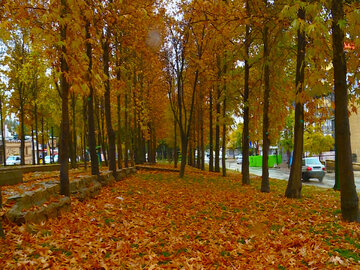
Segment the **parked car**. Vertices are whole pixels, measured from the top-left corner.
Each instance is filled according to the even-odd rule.
[[[320,161],[318,157],[310,157],[308,158],[303,158],[302,161],[302,177],[303,181],[307,181],[311,178],[317,178],[321,183],[323,180],[324,175],[325,177],[325,167]]]
[[[45,162],[46,164],[50,164],[51,162],[51,157],[52,156],[49,155],[45,156]],[[58,161],[58,155],[54,155],[54,163],[57,163]]]
[[[243,158],[241,154],[236,156],[235,155],[236,161],[237,164],[242,164],[242,160]]]
[[[6,165],[20,165],[21,163],[21,157],[19,156],[9,156],[6,160]]]

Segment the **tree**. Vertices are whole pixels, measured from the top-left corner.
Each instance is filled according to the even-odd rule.
[[[109,60],[110,49],[109,44],[110,32],[109,25],[107,29],[106,28],[105,40],[103,44],[103,55],[104,73],[106,77],[105,80],[105,109],[106,119],[107,131],[109,143],[109,168],[113,173],[115,178],[116,174],[116,160],[115,151],[116,153],[115,146],[115,133],[112,127],[111,109],[110,100],[110,79],[109,64],[110,58]]]
[[[69,14],[69,8],[68,4],[66,0],[61,0],[60,9],[60,41],[63,43],[60,47],[60,84],[62,105],[60,142],[59,156],[60,170],[60,194],[67,196],[70,196],[70,192],[69,177],[68,172],[69,170],[68,165],[69,153],[68,149],[69,141],[69,124],[68,101],[69,93],[70,89],[70,85],[67,76],[69,72],[69,67],[66,56],[67,56],[67,47],[66,45],[69,38],[67,35],[67,31],[68,25],[66,19]]]
[[[263,142],[262,146],[263,150],[262,161],[262,173],[261,192],[270,192],[269,182],[268,161],[268,154],[270,145],[269,134],[269,117],[268,113],[269,109],[270,93],[270,75],[269,56],[270,52],[269,43],[269,29],[268,22],[265,18],[264,24],[263,35],[263,44],[264,48],[263,52],[264,64],[264,82],[263,115]],[[265,8],[268,8],[267,0],[264,0]]]
[[[242,142],[243,149],[242,150],[243,157],[242,164],[242,185],[250,185],[249,166],[249,96],[250,92],[249,85],[249,75],[250,71],[249,58],[250,57],[249,50],[251,44],[250,33],[250,23],[247,23],[245,27],[245,35],[244,48],[245,52],[244,67],[244,90],[243,101],[244,107],[243,112],[244,124]],[[246,0],[246,15],[250,18],[250,11],[249,0]]]
[[[1,85],[0,100],[0,130],[1,134],[2,150],[2,158],[4,166],[6,166],[6,145],[5,139],[4,120],[4,105],[5,97],[3,93],[2,92],[5,87],[6,86]],[[0,189],[0,193],[1,195],[1,191]]]
[[[230,149],[234,149],[232,150],[238,149],[242,149],[243,127],[243,123],[238,123],[234,129],[233,129],[229,135],[229,140],[227,146]]]
[[[285,127],[284,127],[280,141],[280,146],[283,147],[287,154],[288,161],[287,161],[289,169],[291,165],[290,163],[291,153],[294,147],[294,119],[295,115],[293,110],[286,118],[285,121]]]
[[[93,74],[93,63],[92,48],[90,28],[91,25],[90,20],[92,19],[91,14],[87,14],[91,16],[85,18],[86,47],[86,54],[88,58],[88,72],[87,76],[89,93],[87,100],[88,117],[87,122],[88,120],[88,137],[89,149],[91,161],[91,169],[92,175],[99,175],[99,166],[98,157],[96,151],[96,143],[94,113],[94,103],[95,93],[92,74]]]
[[[13,34],[12,37],[14,42],[13,47],[11,46],[8,47],[9,52],[9,56],[5,57],[9,70],[7,71],[7,75],[9,79],[9,87],[12,91],[10,103],[15,113],[18,115],[20,124],[20,139],[21,143],[20,148],[21,165],[25,165],[25,131],[26,105],[29,100],[30,94],[29,90],[28,77],[26,73],[26,65],[28,60],[29,54],[29,33],[23,29],[22,31]]]
[[[300,198],[302,185],[301,181],[302,159],[303,144],[304,122],[304,106],[301,99],[302,92],[304,91],[304,80],[305,58],[305,48],[306,44],[305,35],[305,11],[304,7],[301,7],[298,12],[298,18],[300,21],[300,26],[297,31],[297,55],[296,78],[295,85],[296,97],[295,114],[294,137],[294,152],[289,179],[286,191],[285,196],[289,198]]]
[[[331,0],[332,26],[332,35],[333,57],[334,80],[335,102],[335,140],[337,152],[336,158],[342,162],[338,162],[338,167],[341,197],[341,209],[343,219],[347,221],[359,221],[359,213],[358,198],[354,181],[354,177],[352,163],[352,157],[350,139],[350,132],[348,116],[348,106],[347,97],[348,93],[346,76],[347,72],[346,61],[344,50],[344,34],[343,27],[344,19],[343,0]]]
[[[322,152],[329,151],[334,148],[334,138],[330,135],[324,135],[321,130],[322,129],[318,130],[315,128],[309,128],[304,134],[304,152],[308,152],[311,155],[321,155]]]
[[[173,113],[180,130],[181,142],[181,151],[182,157],[180,169],[180,177],[184,176],[189,138],[191,128],[193,120],[194,106],[199,74],[199,68],[198,64],[201,60],[204,48],[205,30],[203,26],[199,33],[193,32],[196,50],[194,59],[192,59],[195,71],[192,80],[192,85],[189,90],[186,90],[187,85],[184,85],[185,79],[186,67],[185,62],[187,54],[187,48],[191,39],[190,35],[192,18],[191,12],[186,22],[179,27],[176,33],[174,28],[170,28],[172,47],[172,51],[168,51],[168,79],[169,87],[168,94]],[[176,81],[176,85],[173,85],[172,75],[175,75]],[[188,99],[188,107],[183,100]],[[174,66],[171,62],[174,56]]]

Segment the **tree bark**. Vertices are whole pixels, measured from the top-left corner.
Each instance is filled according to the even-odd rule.
[[[72,93],[71,97],[72,115],[72,143],[71,168],[76,168],[77,147],[77,143],[76,126],[76,98],[75,93]]]
[[[117,118],[118,126],[117,139],[117,143],[118,161],[118,168],[121,169],[122,167],[122,161],[123,157],[122,150],[121,127],[121,113],[120,93],[117,97]],[[120,73],[118,79],[120,80]]]
[[[285,196],[289,198],[301,198],[302,181],[301,183],[302,173],[302,164],[303,144],[304,122],[304,106],[300,98],[301,95],[304,90],[304,81],[305,59],[305,51],[306,47],[305,32],[304,27],[299,27],[297,34],[298,38],[297,51],[297,56],[296,79],[295,85],[296,93],[295,117],[294,134],[294,151],[288,184],[286,189]],[[298,18],[305,23],[305,9],[301,7],[298,11]]]
[[[99,132],[99,145],[101,142],[101,147],[102,153],[104,157],[105,166],[108,166],[108,151],[106,142],[105,127],[105,111],[104,109],[105,107],[103,98],[101,98],[100,104],[100,108],[101,132]]]
[[[188,140],[188,148],[189,146],[188,155],[188,165],[191,166],[193,165],[193,161],[192,156],[193,158],[192,151],[192,146],[193,140],[192,142],[192,138],[191,136]]]
[[[20,97],[20,126],[21,130],[20,139],[21,140],[20,147],[21,165],[25,165],[25,126],[24,124],[25,114],[24,110],[23,91],[24,86],[21,86],[20,89],[20,93],[22,93]]]
[[[245,185],[250,185],[249,166],[249,91],[250,93],[249,86],[249,72],[250,68],[249,63],[249,58],[250,36],[250,27],[248,23],[245,28],[245,55],[244,78],[244,102],[243,100],[244,106],[243,117],[244,121],[242,139],[242,184]],[[247,15],[250,16],[249,11],[249,1],[247,0],[246,5]]]
[[[181,179],[184,175],[186,162],[187,150],[187,145],[188,143],[185,136],[182,136],[181,143],[181,148],[182,158],[180,168],[180,177]]]
[[[197,133],[196,131],[197,138],[196,143],[196,150],[197,154],[196,159],[196,166],[199,170],[201,166],[201,157],[200,140],[200,96],[198,96],[197,107],[196,105],[197,110],[196,129]]]
[[[51,127],[51,154],[50,152],[51,156],[51,163],[54,163],[54,134],[53,127]]]
[[[209,94],[209,133],[209,152],[210,150],[209,157],[209,170],[210,172],[214,171],[213,164],[213,104],[212,89],[210,89]]]
[[[116,162],[115,135],[114,131],[112,127],[111,118],[110,92],[110,84],[109,61],[109,40],[110,33],[108,28],[107,30],[106,39],[103,46],[103,55],[104,73],[106,77],[105,82],[105,113],[107,130],[109,146],[109,170],[113,172],[114,177],[116,177]]]
[[[128,97],[127,88],[125,91],[125,100],[124,98],[125,106],[125,120],[124,118],[125,124],[125,139],[124,164],[125,168],[129,167],[128,166],[129,158],[128,160],[129,144],[129,137],[128,112]]]
[[[42,139],[42,150],[43,154],[42,152],[43,165],[47,164],[45,162],[45,154],[44,152],[46,143],[45,145],[44,126],[44,119],[42,115],[41,121],[41,125]]]
[[[344,33],[339,24],[340,21],[344,20],[343,1],[341,0],[332,0],[332,5],[331,10],[333,19],[332,28],[333,54],[334,79],[335,101],[335,140],[337,152],[338,163],[339,180],[340,184],[341,200],[341,210],[343,219],[347,221],[355,221],[359,222],[359,217],[358,198],[354,181],[354,177],[352,163],[352,157],[350,137],[350,131],[348,115],[347,88],[346,73],[347,75],[346,61],[343,44],[344,42]]]
[[[4,124],[3,113],[2,98],[0,95],[0,126],[2,138],[3,160],[4,166],[6,166],[6,144],[5,139]]]
[[[270,79],[269,62],[268,64],[269,58],[268,31],[268,27],[265,22],[263,38],[264,50],[264,91],[263,122],[263,145],[262,168],[262,173],[261,192],[269,192],[270,190],[269,182],[268,161],[268,156],[270,143],[269,138],[269,119],[268,112],[269,106],[270,84]],[[264,1],[267,3],[267,0]]]
[[[217,89],[216,110],[216,115],[215,120],[216,118],[215,129],[215,172],[220,172],[220,157],[219,159],[220,153],[220,127],[219,123],[220,113],[220,91],[219,87],[220,87],[218,84]],[[220,77],[219,75],[218,78]]]
[[[35,102],[35,113],[34,111],[35,117],[34,116],[35,120],[35,129],[36,145],[36,163],[39,164],[40,164],[39,149],[39,145],[38,130],[38,126],[37,109],[37,105]]]
[[[96,152],[96,136],[95,132],[94,113],[94,108],[93,104],[94,98],[94,92],[91,75],[92,73],[92,44],[88,41],[86,44],[86,53],[89,60],[88,67],[88,84],[90,93],[89,94],[87,103],[88,111],[88,137],[89,149],[91,161],[91,169],[92,175],[99,175],[99,163],[98,156]],[[91,39],[89,30],[90,26],[90,22],[86,20],[86,24],[85,28],[87,41]]]
[[[203,117],[204,113],[203,108],[203,95],[201,91],[200,93],[200,148],[201,156],[200,168],[201,170],[205,170],[205,155],[204,138],[204,121]]]
[[[84,134],[83,138],[84,152],[84,162],[85,172],[87,169],[87,163],[88,153],[86,147],[87,149],[87,144],[86,140],[87,134],[87,124],[86,126],[87,118],[87,104],[86,97],[84,97],[83,100],[83,130]]]
[[[34,137],[34,133],[33,126],[31,126],[31,135],[32,151],[32,164],[34,165],[36,164],[35,155],[35,150]]]
[[[224,91],[223,110],[223,117],[222,136],[222,176],[226,177],[226,120],[225,122],[226,114],[226,83],[224,86]]]
[[[60,147],[59,152],[60,174],[60,194],[67,196],[70,196],[70,190],[68,172],[68,160],[69,156],[68,149],[69,127],[68,97],[69,95],[70,86],[66,78],[69,71],[69,69],[66,58],[67,51],[66,48],[66,38],[67,24],[63,22],[60,26],[60,32],[61,40],[63,45],[61,45],[60,62],[61,75],[60,76],[61,93],[62,105],[62,114],[60,134]],[[64,19],[67,15],[68,11],[66,0],[61,0],[61,18]]]
[[[174,118],[174,139],[173,154],[174,164],[174,168],[177,168],[178,159],[177,150],[177,134],[176,121]]]

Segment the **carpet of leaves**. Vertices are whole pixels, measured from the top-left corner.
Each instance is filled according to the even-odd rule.
[[[64,214],[59,218],[49,220],[41,224],[16,226],[3,221],[6,239],[0,241],[0,264],[3,269],[204,269],[318,269],[332,268],[360,269],[360,224],[342,222],[339,206],[339,193],[329,189],[322,189],[310,186],[303,187],[303,199],[297,200],[284,198],[284,193],[287,181],[271,180],[271,193],[260,193],[260,178],[251,178],[252,186],[241,186],[241,174],[232,174],[226,178],[210,173],[189,173],[182,179],[178,179],[178,173],[170,172],[138,172],[138,174],[104,188],[96,198],[81,202],[72,198],[72,211]]]

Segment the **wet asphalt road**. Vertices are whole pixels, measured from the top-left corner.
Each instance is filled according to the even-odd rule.
[[[312,179],[311,178],[309,182],[303,182],[303,185],[311,185],[326,188],[333,188],[335,181],[335,173],[326,173],[322,183],[320,183],[318,179]],[[269,168],[269,177],[271,178],[283,180],[288,180],[289,178],[290,170],[287,168]],[[237,164],[235,160],[230,159],[226,161],[226,165],[228,169],[236,170],[237,171],[241,171],[241,164]],[[354,170],[355,182],[357,189],[357,191],[360,192],[360,172]],[[250,167],[250,173],[256,175],[261,176],[262,174],[262,168],[260,167]]]

